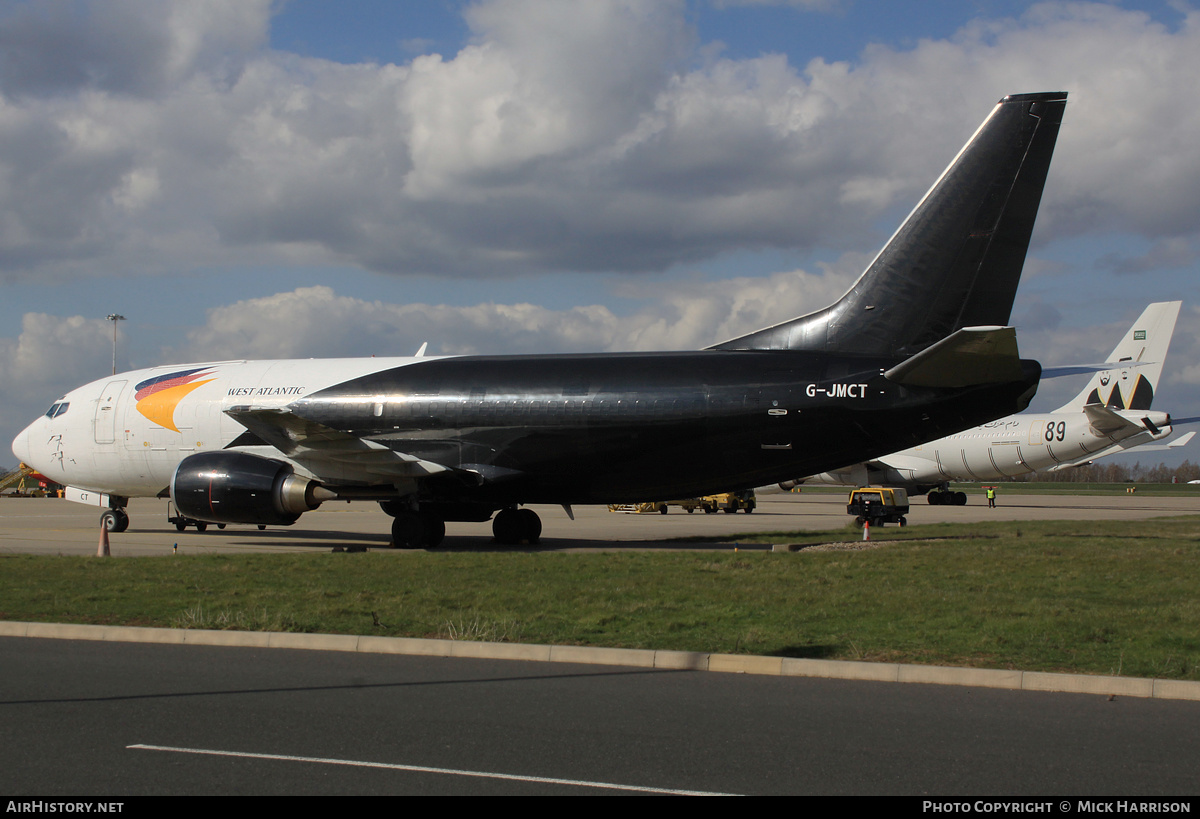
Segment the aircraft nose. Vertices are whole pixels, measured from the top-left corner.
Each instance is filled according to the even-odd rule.
[[[33,423],[19,433],[13,441],[11,449],[21,463],[29,464],[31,457],[30,437]]]

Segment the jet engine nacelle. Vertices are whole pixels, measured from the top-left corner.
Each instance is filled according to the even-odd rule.
[[[290,525],[304,512],[316,509],[325,498],[317,498],[318,494],[332,495],[315,482],[294,474],[293,466],[281,461],[239,452],[217,451],[192,454],[180,463],[171,481],[170,494],[177,510],[183,516],[209,522]]]

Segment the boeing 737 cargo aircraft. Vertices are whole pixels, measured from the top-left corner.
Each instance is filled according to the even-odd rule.
[[[105,524],[122,531],[129,496],[169,496],[184,518],[215,523],[289,524],[327,500],[370,500],[394,517],[392,532],[396,546],[437,546],[448,521],[492,521],[495,538],[504,544],[538,539],[542,523],[526,503],[587,504],[689,496],[758,486],[868,460],[1025,409],[1042,372],[1037,362],[1020,359],[1009,316],[1066,102],[1064,93],[1036,93],[1003,98],[847,294],[823,310],[697,352],[584,355],[480,356],[211,362],[127,372],[72,390],[18,436],[12,447],[19,458],[70,489],[67,497],[109,507]]]
[[[1071,467],[1168,437],[1173,432],[1170,414],[1149,410],[1182,302],[1151,303],[1105,361],[1111,366],[1095,374],[1075,399],[1051,413],[1014,415],[873,460],[785,484],[784,488],[802,483],[856,486],[879,485],[906,488],[911,495],[929,492],[929,504],[965,505],[966,494],[948,490],[948,482],[991,480]],[[1195,433],[1188,433],[1170,447],[1186,444]]]

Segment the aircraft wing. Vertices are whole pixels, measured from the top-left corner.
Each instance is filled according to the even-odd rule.
[[[320,473],[322,465],[384,479],[405,478],[418,478],[452,470],[445,466],[410,455],[300,417],[285,408],[257,408],[249,406],[235,406],[224,412],[289,458],[301,462]]]

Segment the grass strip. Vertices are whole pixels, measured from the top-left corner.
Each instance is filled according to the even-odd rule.
[[[736,536],[732,540],[795,544],[799,551],[649,551],[618,547],[603,553],[533,552],[407,552],[193,555],[116,559],[17,555],[0,557],[0,619],[125,625],[360,634],[663,649],[1109,674],[1200,680],[1200,517],[1086,524],[1070,521],[919,525],[875,531],[869,549],[855,530]]]
[[[952,485],[952,490],[966,492],[971,498],[970,504],[974,505],[982,500],[985,486],[996,486],[1002,503],[1005,496],[1049,495],[1125,496],[1132,489],[1138,496],[1165,497],[1200,497],[1200,485],[1142,482],[1111,483],[1107,482],[1028,481],[1013,480],[1009,481],[957,482]],[[803,494],[825,494],[848,495],[851,487],[805,485],[802,489]],[[920,495],[909,498],[914,505],[924,506],[927,500]]]

